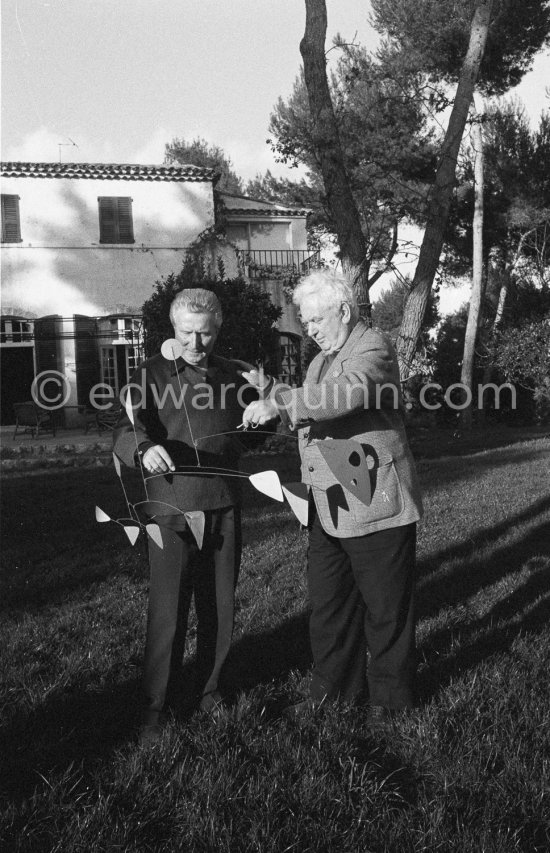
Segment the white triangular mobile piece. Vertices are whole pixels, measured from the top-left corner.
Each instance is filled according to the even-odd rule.
[[[146,525],[146,531],[150,537],[160,549],[163,549],[163,544],[161,531],[159,525],[151,523]]]
[[[201,549],[203,543],[205,523],[205,514],[201,511],[192,511],[184,513],[185,518],[199,549]]]
[[[283,492],[293,512],[300,523],[304,527],[308,525],[309,517],[309,493],[307,485],[303,483],[289,483],[282,486]]]
[[[132,545],[135,545],[141,529],[137,526],[124,526],[124,530],[126,534]]]
[[[95,513],[96,521],[102,523],[111,521],[111,518],[102,510],[97,506],[95,508]]]
[[[129,390],[127,390],[125,397],[124,405],[126,413],[130,421],[134,426],[134,413],[132,403],[131,395]]]
[[[116,472],[120,479],[121,475],[121,465],[117,455],[113,452],[112,457],[113,455],[113,461]]]
[[[279,478],[277,474],[274,470],[268,470],[249,475],[249,480],[256,489],[262,493],[278,501],[283,502],[284,497]]]

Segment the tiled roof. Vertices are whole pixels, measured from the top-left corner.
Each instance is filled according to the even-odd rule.
[[[278,203],[264,200],[251,198],[246,196],[238,196],[221,192],[217,194],[223,200],[225,214],[234,215],[247,216],[305,217],[312,211],[306,208],[288,208]]]
[[[238,215],[242,217],[256,216],[283,217],[302,217],[306,216],[311,212],[307,209],[299,209],[295,208],[289,209],[251,208],[225,208],[225,213],[231,215]]]
[[[167,181],[204,182],[213,181],[217,174],[215,169],[188,165],[183,166],[99,163],[11,162],[2,162],[0,166],[1,174],[5,177],[64,178],[75,179],[87,179],[145,181]]]

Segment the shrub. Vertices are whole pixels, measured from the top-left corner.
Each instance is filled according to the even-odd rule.
[[[507,381],[515,383],[533,393],[536,409],[536,419],[541,422],[550,418],[550,317],[536,322],[530,322],[516,328],[508,329],[501,334],[497,345],[495,363],[505,376]]]
[[[173,273],[156,282],[153,294],[142,306],[145,330],[145,349],[148,357],[159,351],[162,342],[174,335],[169,316],[170,304],[182,289],[200,287],[215,293],[221,302],[224,320],[216,345],[216,353],[227,358],[238,358],[255,364],[261,362],[269,369],[269,363],[277,365],[276,352],[278,337],[275,325],[281,310],[272,304],[269,295],[256,286],[240,278],[225,279],[223,265],[219,263],[218,276],[209,273],[201,259],[196,257],[187,257],[179,274]]]

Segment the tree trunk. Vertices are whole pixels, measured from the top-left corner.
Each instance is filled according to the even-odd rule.
[[[305,34],[300,44],[304,65],[304,74],[313,129],[313,141],[318,153],[327,202],[335,225],[343,269],[352,268],[355,276],[355,285],[363,315],[368,304],[369,276],[366,242],[362,231],[360,216],[351,189],[345,165],[341,142],[329,88],[326,70],[325,44],[327,24],[326,0],[305,0],[306,12]]]
[[[497,334],[496,333],[504,315],[504,310],[509,289],[510,275],[506,269],[504,279],[501,285],[495,317],[493,323],[493,334]]]
[[[472,126],[472,137],[474,153],[474,205],[473,228],[473,265],[472,286],[464,344],[464,350],[461,373],[461,382],[465,390],[463,394],[463,403],[469,396],[469,404],[462,412],[462,424],[465,429],[471,429],[473,410],[473,378],[476,342],[480,316],[483,291],[483,234],[484,212],[484,170],[483,137],[481,122],[481,117],[478,113],[474,118]]]
[[[455,99],[441,151],[440,159],[428,205],[427,221],[418,262],[405,309],[397,341],[397,347],[402,378],[407,379],[416,351],[416,346],[434,277],[438,266],[453,193],[458,155],[465,126],[485,48],[492,10],[493,0],[478,0],[472,20],[468,50],[461,69]]]
[[[484,368],[482,380],[483,386],[492,382],[494,371],[494,363],[497,346],[497,335],[499,326],[502,319],[507,295],[508,293],[510,279],[507,270],[505,276],[501,284],[496,312],[489,335],[489,343],[487,347],[486,360],[486,364]]]
[[[496,352],[498,330],[503,319],[507,298],[514,285],[515,274],[517,267],[523,256],[523,249],[526,239],[537,229],[532,229],[522,234],[516,247],[513,255],[510,260],[506,259],[501,275],[501,282],[497,307],[490,334],[491,343],[486,368],[485,366],[483,377],[483,384],[487,384],[491,381],[494,370],[493,364]],[[510,233],[508,243],[511,244],[512,240],[512,236]]]

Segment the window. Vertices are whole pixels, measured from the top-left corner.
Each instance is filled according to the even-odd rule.
[[[134,243],[132,212],[132,199],[128,197],[98,197],[99,209],[100,243],[112,243],[127,244]]]
[[[111,387],[115,395],[119,394],[124,385],[128,383],[135,370],[142,360],[143,356],[139,346],[118,345],[101,347],[101,378],[102,382]]]
[[[281,333],[279,337],[280,353],[280,361],[279,378],[285,383],[293,387],[301,384],[301,354],[300,339],[294,335]]]
[[[13,242],[21,242],[20,218],[19,209],[19,196],[15,195],[7,195],[1,194],[1,201],[2,239],[2,243]]]
[[[139,340],[141,331],[141,320],[132,318],[125,318],[123,322],[124,328],[123,336],[127,339],[131,341],[135,339]]]
[[[142,332],[142,320],[138,317],[125,317],[117,316],[109,319],[109,331],[108,336],[116,338],[120,341],[125,339],[131,342],[140,340]]]
[[[22,343],[32,341],[32,323],[27,321],[9,318],[2,318],[0,321],[0,343]]]
[[[143,359],[142,351],[140,346],[129,346],[126,353],[127,359],[127,368],[128,382],[131,377]]]
[[[116,394],[118,387],[115,347],[102,347],[101,354],[101,362],[102,382],[111,387]]]

